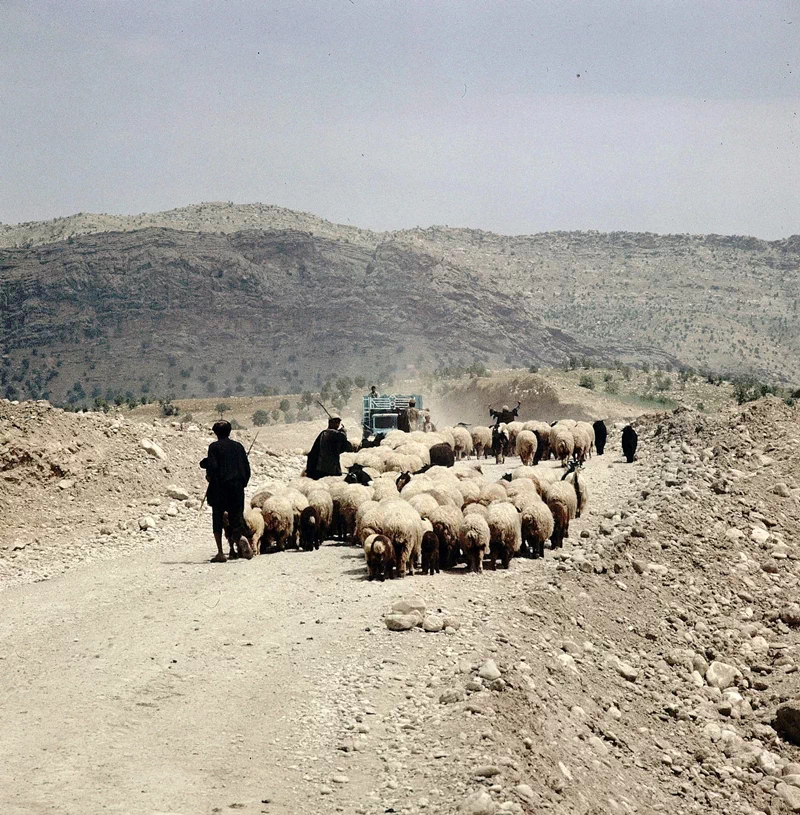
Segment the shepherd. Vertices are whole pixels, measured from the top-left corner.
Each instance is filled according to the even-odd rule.
[[[307,460],[306,474],[308,478],[317,480],[327,476],[340,476],[342,472],[340,462],[340,455],[344,452],[352,452],[352,446],[347,438],[345,430],[341,423],[341,417],[331,416],[328,421],[328,427],[318,435],[308,455]]]
[[[216,563],[227,562],[222,546],[223,516],[227,511],[232,537],[237,540],[244,532],[244,491],[249,481],[251,473],[247,453],[242,445],[237,441],[230,439],[231,425],[228,421],[222,420],[214,423],[212,430],[217,437],[217,441],[210,443],[206,457],[200,463],[200,467],[206,470],[206,478],[208,482],[207,498],[212,510],[212,528],[217,548],[217,553],[210,561]]]
[[[518,401],[514,409],[510,410],[508,405],[503,405],[500,411],[494,411],[489,404],[489,412],[491,417],[495,419],[495,426],[499,426],[501,424],[508,424],[512,422],[517,418],[522,401]]]

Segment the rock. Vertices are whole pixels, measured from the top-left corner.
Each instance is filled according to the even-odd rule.
[[[514,788],[516,793],[522,798],[531,803],[534,799],[534,794],[533,790],[529,785],[525,784],[519,784]]]
[[[623,661],[616,657],[611,657],[608,661],[609,663],[622,677],[631,682],[635,682],[638,677],[638,671],[628,663]]]
[[[445,704],[453,704],[464,700],[465,696],[464,692],[457,688],[450,688],[442,693],[439,698],[440,703]]]
[[[496,815],[497,811],[497,805],[486,791],[479,791],[471,795],[462,802],[458,807],[458,811],[464,815]]]
[[[331,777],[331,782],[338,784],[344,784],[349,783],[349,777],[346,775],[340,774],[342,775],[335,775]]]
[[[790,498],[792,495],[791,491],[787,484],[783,483],[777,483],[773,488],[772,492],[778,496],[786,498]]]
[[[709,666],[706,672],[705,677],[706,681],[709,686],[723,690],[731,686],[739,675],[739,671],[734,667],[718,661],[713,661]]]
[[[481,667],[478,672],[478,676],[488,681],[492,681],[501,677],[501,673],[498,668],[494,660],[488,659]]]
[[[476,768],[474,772],[476,776],[488,778],[496,776],[501,774],[501,769],[494,765],[481,765]]]
[[[735,528],[729,528],[725,534],[726,539],[735,542],[740,540],[745,537],[745,533],[739,529]]]
[[[645,572],[647,567],[644,561],[635,559],[631,561],[632,567],[636,573],[641,575]]]
[[[766,543],[770,536],[768,531],[759,527],[753,527],[751,533],[751,539],[757,543],[760,544]]]
[[[775,795],[783,800],[792,812],[800,812],[800,788],[787,784],[783,782],[779,782],[775,789]]]
[[[181,501],[186,501],[191,497],[189,493],[186,489],[173,485],[171,485],[166,488],[166,495],[171,498]]]
[[[778,708],[775,721],[776,729],[782,737],[796,745],[800,745],[800,700],[796,699],[785,703]]]
[[[605,520],[600,523],[599,527],[599,531],[604,535],[608,536],[614,533],[614,525],[610,522]]]
[[[445,628],[451,628],[455,630],[459,630],[461,626],[461,622],[455,617],[451,615],[443,617],[443,624]]]
[[[152,516],[143,516],[138,519],[138,525],[140,530],[144,531],[157,528],[156,519]]]
[[[404,631],[412,629],[421,623],[422,620],[419,614],[389,614],[384,617],[384,621],[387,628],[392,631]]]
[[[780,612],[780,618],[783,623],[790,626],[800,626],[800,604],[793,603],[788,606],[783,608]]]
[[[75,483],[73,479],[63,479],[58,482],[58,486],[60,490],[65,490],[69,489],[73,487]]]
[[[444,624],[442,618],[435,615],[427,615],[424,619],[422,628],[427,632],[437,633],[443,630]]]
[[[426,609],[426,603],[421,597],[413,595],[412,596],[395,601],[392,606],[392,611],[399,614],[408,614],[413,611],[417,611],[424,616]]]
[[[151,456],[160,460],[166,460],[167,456],[163,449],[158,444],[147,438],[143,438],[140,442],[141,447]]]

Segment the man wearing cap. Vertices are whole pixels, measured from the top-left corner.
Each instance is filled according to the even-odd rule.
[[[250,478],[251,471],[246,451],[240,443],[230,438],[231,424],[223,420],[215,423],[212,428],[218,440],[209,445],[207,456],[200,463],[200,467],[206,470],[206,478],[208,482],[207,500],[212,509],[212,528],[217,548],[217,554],[210,560],[215,563],[227,561],[222,548],[223,514],[227,511],[232,533],[238,537],[235,533],[244,531],[244,490]]]
[[[316,480],[328,476],[338,476],[342,474],[340,459],[341,452],[352,452],[352,446],[348,440],[346,434],[339,417],[330,417],[328,421],[328,427],[318,435],[308,455],[306,473],[309,478]]]

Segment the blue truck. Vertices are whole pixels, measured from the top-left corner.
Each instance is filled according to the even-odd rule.
[[[415,406],[418,410],[423,411],[423,401],[422,396],[413,394],[405,395],[400,394],[372,396],[368,394],[363,397],[362,418],[362,430],[364,438],[385,434],[398,428],[398,418],[402,412],[408,408],[411,401],[415,401]]]

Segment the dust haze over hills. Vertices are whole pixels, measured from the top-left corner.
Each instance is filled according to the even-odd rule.
[[[2,380],[6,395],[63,400],[70,394],[180,396],[313,390],[335,376],[358,374],[387,381],[404,371],[431,371],[443,366],[559,364],[572,355],[608,361],[702,368],[787,383],[800,382],[800,340],[797,327],[800,238],[769,242],[741,237],[578,232],[514,236],[443,227],[379,233],[333,224],[306,214],[269,206],[216,203],[133,217],[82,214],[59,220],[0,228],[0,295],[4,307],[0,339],[3,350]]]

